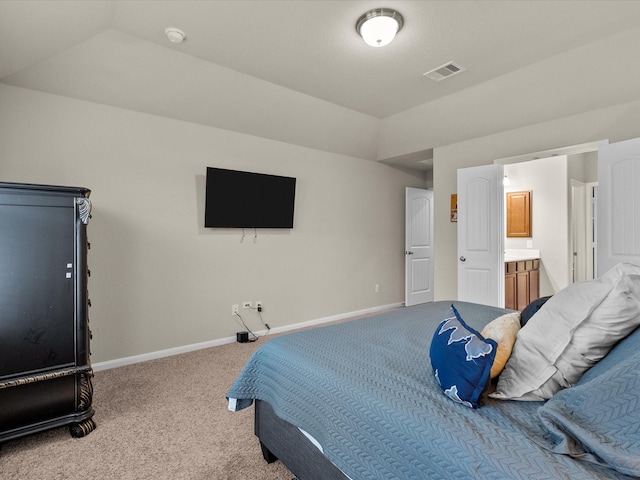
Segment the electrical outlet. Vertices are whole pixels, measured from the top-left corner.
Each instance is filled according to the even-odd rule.
[[[261,301],[256,301],[255,303],[255,307],[258,311],[262,311],[263,307],[263,302]]]
[[[380,291],[380,286],[379,284],[375,284],[374,291],[375,289],[375,293],[379,293]]]
[[[243,305],[243,309],[245,309],[252,308],[252,304],[249,300],[249,302],[243,302],[242,307]]]
[[[237,315],[238,313],[238,304],[234,304],[233,306],[232,304],[232,315]]]

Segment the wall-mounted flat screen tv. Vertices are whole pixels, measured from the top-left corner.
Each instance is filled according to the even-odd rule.
[[[206,179],[205,223],[205,227],[222,228],[293,228],[294,207],[295,201],[296,178],[208,167]]]

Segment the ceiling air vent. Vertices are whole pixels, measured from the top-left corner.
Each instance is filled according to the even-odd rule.
[[[452,62],[447,63],[423,74],[425,76],[435,81],[440,81],[444,79],[452,76],[465,70],[465,68]]]

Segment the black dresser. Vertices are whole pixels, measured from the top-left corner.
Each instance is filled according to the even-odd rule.
[[[86,229],[90,214],[89,190],[85,188],[6,183],[0,183],[0,442],[54,427],[69,425],[71,436],[82,437],[94,429],[92,401],[93,392],[89,345],[91,334],[88,326],[87,265],[88,243]]]

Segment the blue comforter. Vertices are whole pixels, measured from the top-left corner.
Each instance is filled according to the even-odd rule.
[[[543,402],[515,402],[494,400],[482,396],[479,409],[472,409],[452,401],[442,393],[433,375],[429,359],[429,348],[434,331],[439,322],[450,315],[450,301],[404,308],[376,316],[281,336],[271,340],[255,352],[227,394],[237,409],[247,408],[256,399],[267,401],[281,418],[311,434],[322,445],[325,456],[353,480],[428,479],[467,478],[474,479],[556,479],[631,478],[603,466],[578,460],[553,452],[553,439],[536,413]],[[501,309],[462,302],[453,302],[468,325],[480,330],[486,323],[506,312]]]

